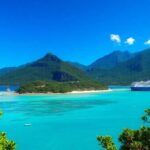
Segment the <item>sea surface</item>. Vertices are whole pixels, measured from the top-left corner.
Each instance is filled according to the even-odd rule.
[[[105,93],[79,94],[61,94],[45,96],[6,96],[4,95],[0,96],[0,107],[3,112],[3,115],[0,121],[0,130],[7,132],[8,138],[14,140],[17,144],[17,150],[99,150],[103,149],[98,145],[96,138],[99,135],[113,135],[114,141],[118,144],[117,138],[120,132],[126,127],[130,128],[135,129],[139,128],[143,123],[140,118],[143,113],[144,109],[150,108],[150,92],[132,92],[127,88],[123,88],[119,89],[115,88],[113,91]]]

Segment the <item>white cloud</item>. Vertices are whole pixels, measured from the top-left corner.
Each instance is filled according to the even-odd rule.
[[[133,45],[135,41],[136,40],[132,37],[128,37],[130,38],[126,39],[125,43],[129,45]]]
[[[150,47],[150,40],[146,40],[148,41],[144,42],[145,45],[149,45]]]
[[[111,34],[110,37],[111,40],[115,42],[120,43],[121,41],[121,39],[119,35],[115,34]]]

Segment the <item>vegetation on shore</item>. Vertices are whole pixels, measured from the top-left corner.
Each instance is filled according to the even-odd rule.
[[[6,133],[2,132],[0,132],[0,150],[15,150],[16,146],[15,142],[13,141],[8,140],[6,136]],[[0,116],[2,116],[2,112],[0,112]]]
[[[146,126],[142,126],[140,129],[136,130],[128,129],[128,128],[123,130],[119,137],[119,141],[121,142],[121,146],[120,146],[119,150],[150,150],[150,127]],[[111,136],[98,136],[97,139],[102,147],[107,150],[118,150],[117,146],[114,143]],[[150,109],[146,109],[145,111],[145,115],[143,117],[142,115],[142,120],[147,124],[149,124],[150,122]]]
[[[35,82],[28,83],[20,87],[17,91],[17,92],[21,94],[24,93],[46,93],[50,92],[55,93],[62,93],[71,92],[76,90],[80,91],[78,90],[103,90],[107,89],[107,86],[93,81],[79,81],[65,82],[45,81],[33,81]]]

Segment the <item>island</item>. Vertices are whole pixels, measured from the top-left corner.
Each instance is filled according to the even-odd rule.
[[[72,64],[68,62],[64,61],[55,55],[51,53],[48,53],[43,57],[33,62],[28,63],[13,69],[11,67],[10,71],[7,67],[7,72],[4,73],[0,75],[0,84],[3,85],[19,85],[19,88],[17,89],[17,93],[21,94],[28,93],[36,94],[43,93],[64,93],[76,91],[80,91],[80,92],[84,91],[106,90],[107,86],[97,80],[93,79],[84,71],[78,68]]]
[[[30,93],[65,93],[75,91],[92,91],[103,90],[107,90],[107,86],[103,84],[101,84],[95,81],[76,81],[64,82],[48,81],[34,81],[29,83],[28,83],[21,86],[17,89],[17,93],[21,94]]]

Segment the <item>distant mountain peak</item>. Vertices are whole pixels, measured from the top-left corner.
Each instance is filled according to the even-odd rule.
[[[127,50],[123,51],[119,50],[113,50],[115,51],[111,51],[113,52],[108,55],[113,54],[118,54],[127,53],[131,53]]]
[[[22,84],[27,83],[33,81],[41,80],[48,81],[69,82],[76,81],[84,81],[91,80],[89,76],[87,74],[76,67],[71,65],[68,63],[62,60],[56,56],[50,53],[48,53],[42,58],[38,60],[23,66],[24,67],[19,67],[14,70],[14,71],[6,73],[5,74],[0,76],[0,83],[3,84]]]
[[[91,70],[92,69],[96,69],[94,68],[99,69],[108,69],[112,68],[117,65],[121,62],[123,62],[129,60],[133,55],[128,51],[124,51],[116,50],[109,54],[104,56],[104,57],[98,59],[93,63],[90,65]]]
[[[101,65],[103,68],[105,65],[106,69],[104,67],[103,69],[97,68],[96,68],[89,70],[89,76],[90,74],[93,78],[98,79],[98,80],[107,84],[114,85],[129,85],[133,82],[138,81],[145,80],[145,81],[150,79],[150,57],[150,48],[148,49],[134,53],[133,54],[129,53],[130,58],[125,61],[116,63],[117,64],[113,67],[110,67],[111,64],[115,65],[114,57],[112,57],[112,56],[112,52],[111,54],[106,56],[101,59],[99,64],[95,64],[99,67]],[[128,54],[128,52],[123,52],[123,54],[126,53]],[[109,67],[106,66],[110,65],[109,66]],[[120,54],[119,57],[120,59]],[[110,56],[111,56],[111,57],[107,57]],[[112,58],[114,59],[109,59]],[[119,60],[118,58],[117,60]]]
[[[53,54],[49,52],[50,53],[48,53],[40,60],[51,61],[60,62],[62,60],[60,59],[55,55],[53,55]]]
[[[122,53],[122,51],[120,50],[115,50],[113,51],[109,54],[114,53]]]

